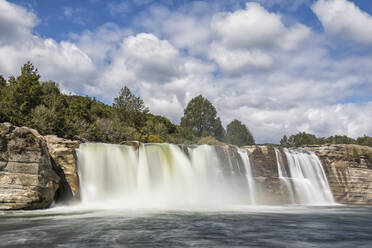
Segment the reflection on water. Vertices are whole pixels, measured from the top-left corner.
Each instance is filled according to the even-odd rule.
[[[241,207],[222,210],[206,211],[200,209],[191,211],[179,210],[137,210],[133,209],[119,210],[103,210],[84,209],[76,207],[62,207],[39,211],[0,212],[0,247],[371,247],[372,241],[372,208],[364,207],[347,207],[343,206],[321,207],[298,206],[286,207],[257,207]]]

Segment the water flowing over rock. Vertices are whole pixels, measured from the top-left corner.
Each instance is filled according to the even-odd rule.
[[[187,147],[187,153],[177,145],[165,144],[151,144],[141,145],[138,150],[130,146],[99,144],[81,144],[79,152],[79,166],[81,179],[82,201],[86,204],[111,204],[112,206],[155,207],[179,206],[183,207],[192,206],[223,206],[227,204],[254,204],[255,192],[252,188],[253,181],[249,182],[251,173],[245,169],[249,167],[247,152],[235,147],[230,149],[205,145]]]
[[[273,147],[249,147],[243,149],[232,146],[180,146],[168,144],[152,144],[140,145],[138,149],[130,146],[99,144],[82,144],[79,151],[79,162],[83,204],[93,204],[108,203],[112,205],[141,207],[156,206],[168,207],[173,206],[211,206],[266,204],[289,204],[293,203],[306,204],[333,204],[334,202],[321,162],[314,153],[298,150],[283,150],[286,156],[287,166],[283,162],[283,158],[279,150]]]
[[[304,147],[304,149],[313,151],[321,160],[325,168],[330,186],[335,199],[339,203],[351,204],[368,205],[372,205],[372,148],[364,146],[343,144],[344,145],[328,145]]]
[[[269,145],[265,146],[248,146],[240,148],[231,145],[217,146],[201,145],[143,144],[134,141],[119,145],[92,143],[80,143],[50,135],[43,137],[35,130],[24,127],[16,127],[8,123],[1,123],[0,128],[0,210],[45,208],[51,205],[54,199],[57,203],[69,200],[82,200],[83,204],[99,204],[123,207],[182,207],[195,206],[199,207],[235,205],[284,204],[333,204],[333,202],[351,204],[372,204],[372,148],[355,145],[333,145],[313,146],[290,149]]]
[[[21,209],[34,209],[45,208],[51,205],[58,187],[60,179],[53,169],[47,146],[43,137],[35,130],[24,127],[16,127],[8,123],[0,123],[0,210]]]
[[[327,178],[321,163],[317,156],[312,152],[308,152],[297,150],[290,150],[285,148],[284,152],[287,158],[289,171],[286,172],[280,152],[276,149],[278,163],[278,170],[279,178],[285,183],[292,201],[296,195],[297,203],[314,204],[333,204],[334,200],[328,183]]]

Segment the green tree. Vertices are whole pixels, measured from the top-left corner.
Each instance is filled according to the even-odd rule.
[[[191,131],[198,137],[212,136],[222,140],[224,134],[224,130],[222,126],[219,118],[217,118],[217,112],[215,108],[209,100],[205,98],[201,95],[191,99],[184,111],[184,115],[181,119],[181,126]]]
[[[280,145],[284,147],[288,147],[289,145],[288,139],[286,135],[284,135],[280,141]]]
[[[0,75],[0,92],[1,90],[1,89],[5,87],[6,85],[6,81],[2,75]]]
[[[53,134],[55,133],[56,126],[58,121],[57,117],[53,109],[47,108],[46,106],[42,105],[38,105],[37,107],[32,110],[32,112],[31,117],[32,115],[31,123],[31,127],[32,127],[38,130],[42,135]]]
[[[238,120],[235,119],[227,125],[226,134],[226,141],[231,144],[238,145],[236,146],[252,145],[255,143],[254,139],[251,133],[247,127]]]
[[[41,86],[39,81],[40,77],[37,69],[30,63],[32,62],[27,62],[21,69],[21,75],[17,79],[16,85],[13,85],[12,96],[12,100],[15,101],[16,105],[19,106],[19,110],[25,115],[28,115],[34,107],[36,107],[40,102],[41,90]]]
[[[319,142],[319,141],[315,135],[304,132],[299,132],[299,133],[295,135],[291,135],[288,140],[288,145],[291,147],[295,147],[307,145],[311,145],[318,144]]]
[[[368,146],[372,147],[372,137],[370,137],[365,135],[362,137],[358,137],[356,141],[357,144],[362,145]]]
[[[149,111],[147,107],[145,107],[143,100],[139,97],[137,97],[133,94],[131,92],[127,86],[121,89],[119,96],[114,99],[113,107],[117,110],[118,116],[120,120],[128,125],[136,128],[140,128],[144,126],[146,121],[146,115]]]

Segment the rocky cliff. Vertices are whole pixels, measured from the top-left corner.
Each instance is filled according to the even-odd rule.
[[[60,178],[54,170],[45,140],[36,130],[22,127],[16,127],[8,123],[0,124],[0,210],[21,209],[33,209],[46,208],[52,204],[55,194],[59,186]]]
[[[372,205],[372,148],[370,147],[355,145],[328,145],[326,146],[311,146],[300,149],[310,150],[315,152],[321,160],[326,170],[328,177],[328,181],[336,201],[340,203],[351,204],[365,204]]]
[[[336,202],[345,204],[372,205],[372,148],[370,147],[355,145],[322,145],[320,146],[313,146],[301,147],[297,149],[308,151],[313,151],[320,159],[327,175],[328,182]],[[249,146],[244,147],[249,150],[251,155],[252,169],[255,178],[261,182],[261,187],[265,187],[267,191],[272,193],[278,202],[286,202],[286,196],[288,195],[278,181],[278,172],[275,153],[274,146]],[[283,165],[288,172],[288,162],[282,148],[278,147],[283,159]]]
[[[71,200],[78,200],[80,196],[79,181],[77,170],[77,161],[76,150],[79,146],[79,142],[64,139],[51,135],[43,137],[36,130],[25,127],[16,127],[9,123],[0,123],[0,210],[31,209],[37,209],[49,207],[54,201],[59,202],[68,202]]]

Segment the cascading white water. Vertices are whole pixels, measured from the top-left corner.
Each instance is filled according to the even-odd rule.
[[[248,153],[247,151],[242,149],[238,149],[238,152],[243,162],[245,170],[245,175],[248,183],[248,187],[250,198],[251,204],[255,204],[257,196],[256,195],[256,189],[255,182],[253,178],[250,161],[249,158]]]
[[[222,207],[228,205],[247,205],[256,204],[261,201],[252,172],[249,155],[247,150],[234,147],[224,147],[203,145],[182,147],[170,144],[143,144],[137,149],[130,146],[89,143],[80,145],[79,154],[79,170],[82,200],[83,204],[119,208],[188,207]],[[279,178],[286,188],[289,195],[289,203],[314,204],[330,204],[334,202],[321,162],[315,154],[301,151],[284,150],[288,163],[288,172],[284,166],[283,159],[279,150],[275,149]]]
[[[186,148],[187,152],[176,145],[168,144],[151,144],[141,145],[137,150],[129,146],[90,143],[81,145],[79,151],[79,169],[83,204],[98,205],[104,205],[114,207],[137,207],[141,208],[152,207],[218,206],[233,204],[250,204],[255,202],[255,190],[247,152],[237,148],[241,161],[238,158],[223,154],[217,154],[216,147],[205,145]],[[221,161],[221,157],[229,159],[229,168]],[[245,186],[239,185],[242,177],[245,181]],[[240,167],[246,170],[241,172]]]
[[[290,181],[288,178],[287,172],[286,171],[283,165],[284,165],[282,156],[280,151],[276,148],[274,148],[276,156],[277,165],[278,169],[278,175],[281,182],[283,183],[287,190],[289,197],[289,203],[295,203],[295,199],[293,189]]]
[[[312,152],[308,152],[293,150],[284,149],[288,163],[289,170],[290,174],[290,178],[293,182],[294,190],[299,201],[299,203],[310,204],[333,204],[334,202],[333,196],[329,187],[328,181],[319,158]],[[280,166],[280,163],[277,164]]]

